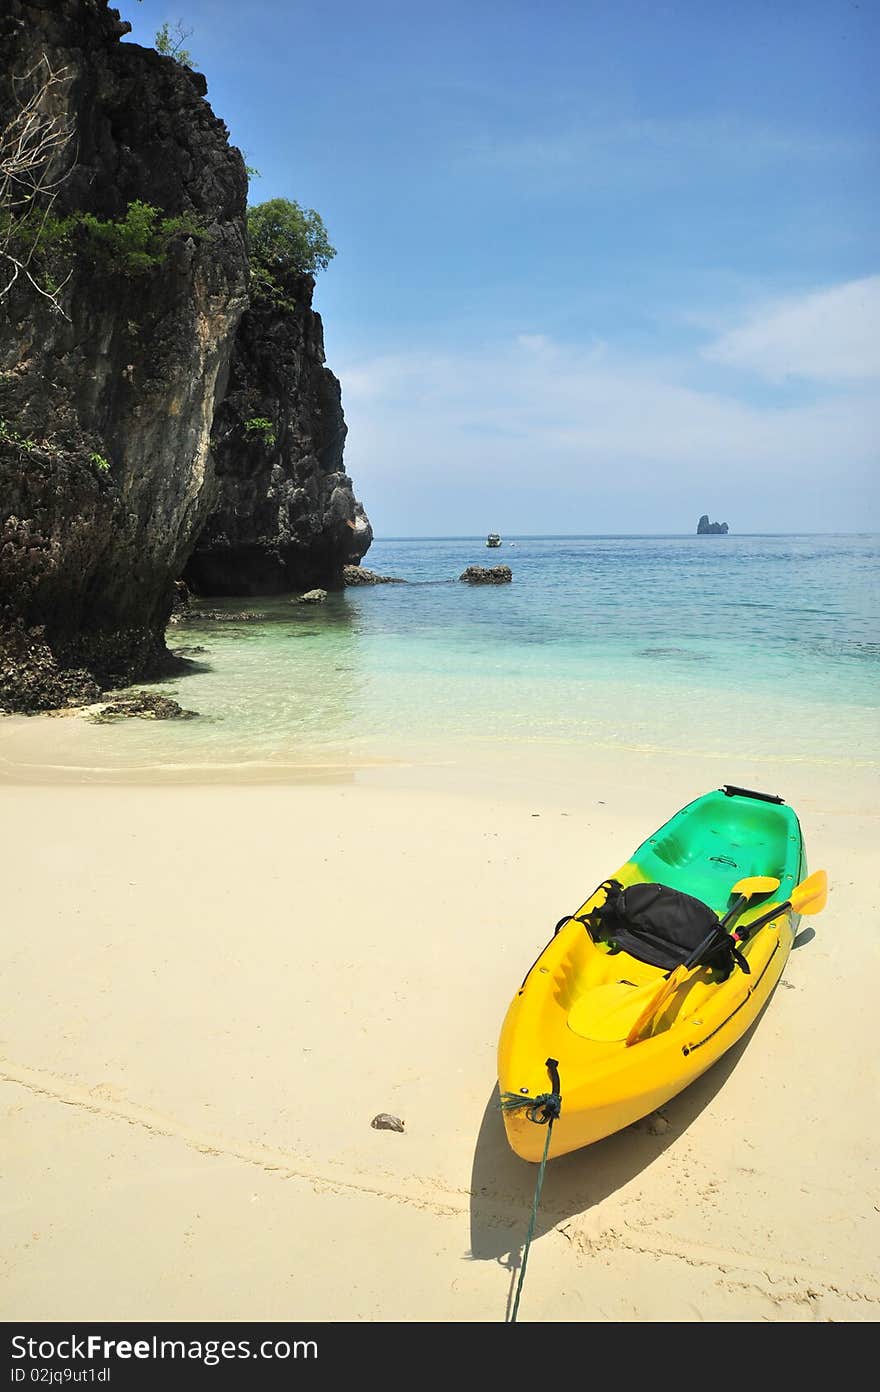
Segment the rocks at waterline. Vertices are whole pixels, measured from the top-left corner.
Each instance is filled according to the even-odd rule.
[[[86,668],[61,667],[45,636],[45,630],[41,625],[28,629],[20,623],[4,631],[0,627],[0,713],[18,712],[30,715],[40,712],[85,705],[98,700],[101,694],[100,687]]]
[[[265,613],[257,611],[244,611],[218,610],[195,608],[190,607],[185,610],[171,614],[169,621],[169,625],[177,625],[187,622],[191,622],[197,625],[203,621],[236,623],[261,621],[266,618]]]
[[[477,565],[469,565],[460,576],[458,580],[471,584],[497,584],[510,583],[512,579],[512,572],[510,567],[505,565],[499,565],[492,567],[485,567]]]
[[[345,587],[355,586],[385,584],[404,584],[408,582],[400,578],[382,575],[358,565],[346,565],[343,569],[342,576]]]
[[[292,602],[299,604],[309,604],[311,605],[324,603],[327,600],[328,594],[327,590],[320,588],[315,588],[295,598]]]
[[[117,696],[104,704],[91,717],[95,723],[105,723],[117,719],[131,717],[154,720],[195,718],[199,713],[184,708],[174,699],[155,693],[136,691],[129,694]]]
[[[706,535],[710,534],[725,535],[729,532],[729,523],[710,522],[708,514],[703,514],[698,521],[697,529],[697,535]]]

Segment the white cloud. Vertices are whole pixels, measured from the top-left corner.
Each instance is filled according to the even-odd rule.
[[[337,366],[350,430],[345,458],[379,534],[480,531],[493,525],[507,531],[687,530],[706,507],[739,530],[852,530],[877,525],[880,502],[875,484],[880,418],[874,394],[860,386],[784,394],[776,402],[744,395],[740,373],[728,374],[719,345],[729,343],[739,330],[721,337],[714,347],[713,389],[705,387],[707,366],[697,351],[690,358],[638,359],[603,345],[572,346],[531,331],[502,342],[463,346],[459,353],[413,351]],[[778,307],[751,322],[773,324]]]
[[[539,176],[556,181],[576,178],[579,183],[602,185],[633,179],[635,173],[649,185],[661,186],[681,181],[699,169],[729,178],[731,174],[819,160],[839,161],[864,155],[865,145],[857,140],[761,124],[733,115],[697,120],[669,120],[645,119],[580,121],[567,127],[503,137],[488,134],[472,142],[467,151],[467,161],[504,173]]]
[[[703,354],[712,361],[761,375],[774,382],[793,377],[828,382],[868,380],[880,377],[880,276],[874,276],[785,301],[759,310],[744,325],[720,336]]]

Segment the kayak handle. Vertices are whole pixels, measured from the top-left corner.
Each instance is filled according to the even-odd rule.
[[[780,796],[740,787],[733,785],[725,785],[721,788],[724,794],[729,797],[737,796],[750,798],[779,805],[784,805],[784,799]]]

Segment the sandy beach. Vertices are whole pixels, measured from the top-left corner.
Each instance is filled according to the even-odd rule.
[[[2,1092],[4,1118],[2,1312],[6,1319],[503,1321],[510,1304],[536,1173],[508,1150],[497,1108],[495,1046],[508,1000],[557,921],[679,805],[732,780],[781,792],[800,814],[812,868],[826,867],[832,887],[828,908],[802,936],[764,1017],[716,1067],[653,1118],[550,1166],[519,1321],[867,1321],[878,1317],[875,1047],[877,806],[864,773],[796,764],[726,766],[720,759],[497,748],[482,764],[473,757],[324,772],[280,782],[116,783],[101,786],[19,765],[0,787],[4,896]],[[380,1111],[403,1118],[404,1134],[370,1127]],[[35,751],[53,722],[33,722],[27,738]]]

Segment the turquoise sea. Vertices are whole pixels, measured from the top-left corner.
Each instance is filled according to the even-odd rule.
[[[486,549],[485,538],[388,539],[375,541],[363,564],[409,583],[347,589],[320,606],[300,606],[285,598],[205,603],[204,607],[257,610],[260,622],[189,620],[168,630],[171,648],[193,652],[191,673],[160,686],[202,717],[188,722],[128,721],[88,730],[97,764],[228,765],[407,758],[422,748],[479,743],[555,744],[721,754],[865,766],[880,761],[880,607],[878,603],[878,537],[873,535],[505,537],[500,549]],[[514,582],[499,586],[467,586],[456,579],[470,563],[510,565]]]

